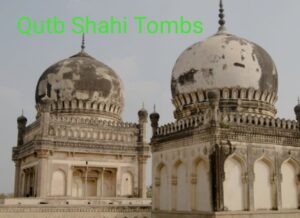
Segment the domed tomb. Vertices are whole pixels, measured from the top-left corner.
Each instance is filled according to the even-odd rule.
[[[219,31],[218,33],[201,42],[198,42],[188,48],[180,55],[175,64],[172,72],[171,89],[174,103],[176,107],[175,117],[179,118],[191,115],[201,108],[205,108],[205,103],[207,100],[207,92],[210,90],[217,90],[220,94],[220,109],[228,112],[240,111],[248,113],[260,114],[273,117],[277,112],[274,106],[277,96],[277,87],[278,79],[276,67],[270,55],[262,48],[258,45],[254,43],[223,31]],[[228,104],[230,99],[230,106]]]
[[[58,62],[46,69],[39,80],[36,89],[36,102],[38,106],[50,103],[52,105],[51,109],[54,110],[77,112],[86,112],[87,109],[91,113],[103,115],[120,119],[120,115],[123,109],[124,103],[122,82],[115,72],[108,66],[92,57],[85,52],[81,51],[73,56]]]

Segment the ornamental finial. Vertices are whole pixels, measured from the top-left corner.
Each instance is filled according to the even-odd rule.
[[[223,4],[222,0],[220,0],[219,9],[219,26],[220,24],[219,29],[219,31],[224,31],[225,29],[225,21],[224,17],[225,17],[223,6]]]
[[[83,32],[82,37],[81,50],[81,52],[83,52],[85,48],[85,35]]]

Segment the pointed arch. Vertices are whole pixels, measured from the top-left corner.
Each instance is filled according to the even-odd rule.
[[[51,196],[65,196],[66,194],[66,176],[64,171],[59,169],[59,170],[54,171],[52,175],[51,186]]]
[[[209,174],[209,165],[208,161],[203,157],[199,156],[193,161],[191,179],[192,179],[191,188],[191,204],[192,210],[203,211],[212,211],[211,196],[211,182]]]
[[[179,160],[178,160],[174,163],[172,171],[172,194],[171,199],[173,199],[173,201],[172,206],[174,210],[181,211],[186,211],[189,209],[188,206],[189,201],[188,198],[188,187],[187,178],[188,180],[187,173],[187,168],[183,161]]]
[[[83,183],[84,185],[83,177],[83,173],[82,171],[78,169],[79,170],[74,171],[72,177],[72,197],[82,197],[83,195]]]
[[[156,177],[155,177],[157,181],[155,189],[156,189],[155,194],[155,200],[156,208],[162,210],[168,210],[169,208],[169,203],[168,205],[169,199],[169,192],[168,177],[168,173],[167,166],[162,162],[157,166],[156,171]]]
[[[281,186],[282,204],[282,208],[287,209],[297,209],[299,206],[299,184],[297,176],[299,172],[299,163],[292,158],[289,158],[283,162],[280,169],[282,177]]]
[[[133,194],[133,186],[134,182],[133,179],[134,178],[131,172],[128,171],[122,174],[122,180],[121,185],[122,183],[121,194],[123,196],[132,196]]]
[[[274,196],[273,192],[274,186],[273,178],[274,172],[274,167],[273,162],[269,159],[264,156],[255,161],[254,166],[254,177],[255,175],[254,182],[254,206],[255,210],[270,210],[273,208],[274,204]]]
[[[225,179],[223,183],[224,195],[224,205],[228,210],[233,211],[238,211],[245,210],[246,208],[246,186],[243,178],[246,172],[246,165],[244,160],[240,156],[235,153],[227,158],[224,164]]]

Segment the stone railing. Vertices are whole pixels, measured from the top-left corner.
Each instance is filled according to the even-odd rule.
[[[221,115],[221,123],[227,124],[246,125],[251,125],[265,127],[273,128],[288,129],[296,130],[298,128],[298,124],[297,121],[293,120],[289,120],[278,118],[269,118],[250,115],[245,115],[233,114],[231,115]]]
[[[181,131],[186,129],[191,128],[197,127],[204,124],[205,120],[204,114],[199,116],[197,116],[189,118],[185,118],[178,121],[161,126],[157,129],[157,135],[167,135],[172,133]]]
[[[151,206],[152,199],[148,199],[128,198],[106,198],[100,199],[95,197],[91,197],[83,199],[78,198],[78,199],[74,198],[56,197],[58,198],[52,197],[48,197],[50,198],[8,198],[3,200],[3,205],[11,205],[9,206],[18,205],[32,205],[30,206],[37,205],[88,205],[109,206],[107,205],[116,206],[126,206],[130,205],[139,206]]]
[[[287,130],[294,130],[298,129],[298,122],[294,120],[289,120],[277,118],[273,118],[263,117],[251,115],[227,114],[220,114],[219,124],[221,128],[225,126],[229,127],[231,125],[240,125],[255,126],[262,127],[275,128]],[[202,126],[209,123],[209,118],[203,115],[198,115],[200,116],[196,116],[189,118],[185,118],[159,127],[156,132],[157,136],[162,136],[170,134],[188,129],[197,127]]]
[[[80,124],[84,125],[84,124],[96,126],[105,127],[110,127],[129,128],[137,128],[138,124],[134,123],[125,122],[111,121],[104,120],[95,118],[79,117],[67,116],[61,116],[51,115],[51,122],[66,124],[70,124],[71,125],[76,124]]]

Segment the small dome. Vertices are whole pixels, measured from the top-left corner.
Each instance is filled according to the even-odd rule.
[[[300,113],[300,104],[298,103],[294,108],[294,112],[297,114]]]
[[[225,32],[220,32],[202,42],[198,42],[185,50],[178,58],[172,72],[171,88],[173,97],[179,94],[194,92],[200,89],[203,90],[229,88],[253,88],[262,92],[266,91],[269,93],[273,93],[277,94],[277,71],[274,62],[268,53],[262,48],[254,43]]]
[[[23,114],[17,118],[17,122],[20,123],[26,123],[27,121],[27,119]]]
[[[123,94],[123,86],[121,81],[115,72],[111,68],[82,51],[71,57],[58,62],[50,67],[43,73],[38,82],[36,90],[36,103],[39,104],[47,102],[57,102],[61,101],[66,102],[78,101],[91,103],[90,108],[94,105],[94,109],[102,108],[100,111],[112,112],[119,115],[123,108],[124,103]]]

